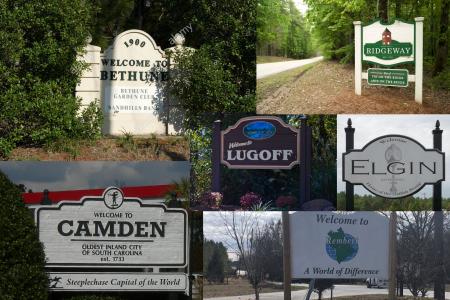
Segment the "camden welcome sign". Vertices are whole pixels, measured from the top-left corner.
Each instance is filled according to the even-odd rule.
[[[112,186],[105,190],[102,197],[84,197],[79,202],[63,201],[54,206],[36,206],[35,215],[40,241],[44,244],[48,268],[96,268],[100,269],[121,268],[185,268],[188,264],[188,235],[187,231],[188,217],[185,209],[168,208],[162,204],[144,204],[139,198],[125,198],[121,190]],[[155,290],[186,291],[188,286],[187,275],[183,273],[163,273],[91,272],[74,273],[50,272],[50,288],[54,290]]]

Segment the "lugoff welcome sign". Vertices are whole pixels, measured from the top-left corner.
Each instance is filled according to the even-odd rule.
[[[185,268],[188,264],[188,217],[185,209],[169,208],[162,204],[147,204],[136,198],[126,198],[120,189],[112,187],[105,190],[102,197],[85,197],[78,202],[63,201],[55,205],[43,205],[35,207],[35,215],[40,241],[44,244],[47,268],[97,268],[101,269],[122,268],[152,268],[154,273],[98,272],[94,273],[84,272],[50,272],[51,279],[50,288],[56,290],[162,290],[171,290],[188,291],[187,274],[178,272],[160,273],[158,268]]]
[[[252,117],[242,118],[234,125],[221,132],[221,162],[229,168],[240,169],[289,169],[299,162],[300,155],[299,130],[285,123],[279,117],[265,116]]]
[[[378,212],[294,212],[289,214],[291,255],[292,278],[334,278],[363,279],[371,277],[388,279],[389,227],[389,218]]]

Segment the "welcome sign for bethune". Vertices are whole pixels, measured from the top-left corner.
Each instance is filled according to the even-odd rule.
[[[73,273],[59,272],[49,272],[49,277],[50,289],[54,291],[107,291],[186,291],[188,288],[188,280],[186,274],[172,273],[146,273],[126,272],[120,273],[98,272],[77,272]]]
[[[143,204],[139,198],[124,198],[123,194],[120,189],[112,187],[106,189],[102,197],[85,197],[78,202],[63,201],[54,206],[38,206],[35,211],[35,215],[40,239],[44,246],[47,260],[46,267],[98,267],[105,268],[136,267],[141,268],[159,266],[184,268],[187,264],[187,212],[182,209],[167,208],[164,204]]]
[[[377,212],[295,212],[289,214],[292,276],[294,278],[335,278],[364,279],[371,277],[388,279],[389,229],[389,218]]]
[[[358,184],[362,185],[372,193],[381,197],[390,198],[396,198],[405,197],[413,194],[422,189],[424,185],[443,181],[445,172],[444,155],[441,151],[434,149],[425,149],[425,147],[413,139],[402,135],[387,135],[376,138],[368,143],[361,149],[351,150],[343,154],[343,180],[353,184]]]
[[[168,78],[168,62],[163,51],[146,32],[138,30],[128,30],[118,35],[111,46],[107,49],[101,59],[100,83],[102,87],[103,108],[105,117],[105,133],[109,134],[118,135],[128,132],[135,134],[164,133],[165,129],[164,125],[158,118],[164,111],[162,106],[164,99],[163,87]]]
[[[289,169],[299,163],[300,153],[299,130],[285,123],[279,117],[263,116],[256,116],[241,119],[234,125],[221,132],[221,162],[229,168],[238,169]]]

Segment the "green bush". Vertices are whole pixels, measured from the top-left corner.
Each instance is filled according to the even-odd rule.
[[[9,181],[6,176],[0,173],[0,199],[2,199],[2,207],[0,211],[0,294],[2,300],[31,299],[36,300],[47,299],[47,291],[48,279],[44,270],[45,258],[42,245],[39,240],[37,232],[32,215],[23,203],[20,190]]]
[[[210,54],[215,51],[208,45],[202,47],[192,54],[180,56],[176,60],[177,63],[176,70],[172,75],[168,87],[169,91],[176,99],[180,99],[180,104],[185,112],[185,127],[195,127],[203,123],[205,112],[254,111],[254,94],[252,93],[242,95],[239,91],[239,86],[234,80],[234,76],[230,70],[225,67],[225,62],[218,56],[214,57]]]
[[[17,145],[33,146],[47,144],[59,139],[68,138],[92,138],[99,134],[101,122],[101,112],[99,108],[90,107],[80,114],[80,100],[74,97],[74,90],[85,64],[77,61],[77,55],[82,49],[89,31],[89,24],[91,17],[91,6],[89,1],[81,0],[45,0],[43,1],[1,1],[0,6],[0,27],[4,30],[0,32],[0,109],[0,156],[7,157],[10,151]]]

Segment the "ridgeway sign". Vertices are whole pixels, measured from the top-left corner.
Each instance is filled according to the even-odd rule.
[[[265,116],[256,116],[241,119],[234,125],[221,132],[221,162],[229,168],[236,169],[290,169],[295,165],[300,163],[300,153],[299,130],[285,123],[279,117]]]
[[[399,20],[394,20],[391,22],[384,22],[380,20],[375,20],[368,24],[364,25],[359,21],[354,21],[355,31],[355,95],[361,95],[362,91],[362,80],[367,78],[369,85],[378,85],[402,87],[407,87],[409,82],[415,82],[415,101],[422,104],[423,59],[423,17],[418,17],[412,22],[407,22]],[[415,65],[415,70],[414,75],[410,75],[406,69],[399,70],[391,69],[384,69],[377,67],[377,69],[369,68],[367,72],[363,72],[362,63],[370,63],[386,67],[402,64],[411,63]]]
[[[289,214],[290,232],[292,278],[336,278],[365,279],[371,277],[388,279],[389,223],[389,218],[377,212],[294,212]]]
[[[419,191],[425,185],[442,181],[445,177],[445,172],[444,153],[435,149],[425,149],[425,147],[413,139],[406,136],[398,135],[387,135],[376,138],[365,145],[362,149],[350,150],[343,154],[343,180],[349,183],[362,185],[368,190],[374,194],[386,198],[397,198],[409,196]]]
[[[46,267],[132,268],[130,267],[144,268],[157,266],[182,268],[187,266],[188,249],[187,232],[188,217],[186,211],[182,209],[168,208],[162,204],[144,204],[139,198],[124,198],[122,191],[114,186],[105,190],[102,197],[83,197],[80,202],[64,201],[60,202],[56,205],[35,207],[35,215],[40,241],[44,244],[47,261]]]

